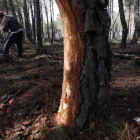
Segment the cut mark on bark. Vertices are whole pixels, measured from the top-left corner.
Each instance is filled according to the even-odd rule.
[[[65,111],[68,107],[68,104],[67,104],[63,102],[63,108]]]
[[[70,85],[71,84],[67,83],[66,91],[67,95],[67,100],[68,100],[71,94]]]

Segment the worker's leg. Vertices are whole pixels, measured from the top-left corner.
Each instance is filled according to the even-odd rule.
[[[11,46],[16,40],[16,38],[14,34],[13,33],[9,33],[7,37],[3,48],[3,52],[1,58],[7,55],[9,51],[9,49]]]
[[[22,51],[23,53],[22,48],[22,43],[23,35],[23,31],[19,31],[21,32],[17,33],[18,37],[17,41],[16,41],[18,49],[18,57],[22,57]]]

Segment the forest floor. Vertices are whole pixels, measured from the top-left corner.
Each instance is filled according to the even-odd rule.
[[[63,45],[54,45],[50,47],[46,46],[48,53],[37,57],[34,51],[34,46],[28,45],[24,45],[24,58],[19,60],[16,56],[18,51],[12,46],[11,54],[8,58],[3,61],[0,61],[0,140],[42,140],[40,139],[49,140],[55,140],[53,135],[61,135],[60,140],[66,140],[135,140],[140,139],[140,66],[132,60],[116,58],[112,58],[113,70],[113,76],[112,81],[110,84],[110,97],[112,114],[108,122],[100,124],[95,124],[95,129],[90,129],[84,132],[79,132],[77,128],[73,127],[66,128],[64,127],[56,129],[53,119],[57,112],[59,107],[61,95],[63,74]],[[122,50],[117,43],[111,43],[111,48],[112,52],[120,53],[125,52],[140,52],[140,44],[128,44],[128,48]],[[52,131],[51,133],[52,127],[55,131],[55,133]],[[0,48],[2,49],[2,45]]]

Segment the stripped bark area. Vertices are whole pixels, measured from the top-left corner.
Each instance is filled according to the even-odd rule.
[[[110,24],[110,19],[107,11],[105,8],[107,1],[98,1],[98,3],[94,0],[56,0],[61,14],[63,24],[64,34],[64,63],[63,84],[61,100],[60,107],[58,112],[57,119],[58,124],[69,125],[73,125],[75,121],[79,128],[82,129],[89,127],[94,124],[97,119],[105,117],[108,118],[109,114],[110,114],[108,93],[111,67],[111,55],[108,42],[108,36]]]
[[[75,5],[71,5],[73,4],[66,0],[62,0],[60,1],[58,0],[56,1],[59,7],[62,19],[63,24],[64,38],[64,64],[63,81],[62,94],[61,98],[61,102],[59,110],[57,117],[57,120],[59,124],[69,125],[73,124],[77,113],[78,99],[79,89],[80,85],[80,81],[79,76],[80,78],[81,67],[83,62],[84,52],[84,45],[82,35],[81,36],[83,26],[82,23],[82,19],[79,6],[77,4]]]

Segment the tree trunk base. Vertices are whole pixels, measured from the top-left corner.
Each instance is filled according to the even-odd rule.
[[[47,54],[47,49],[45,48],[38,48],[36,51],[36,52],[38,55]]]
[[[69,135],[64,127],[65,126],[60,126],[56,127],[53,127],[47,134],[43,139],[44,140],[48,140],[46,139],[53,140],[66,140],[70,139],[69,136]]]

